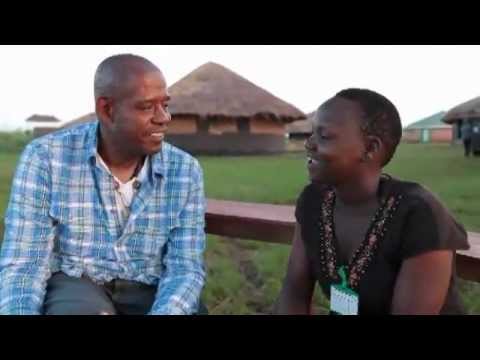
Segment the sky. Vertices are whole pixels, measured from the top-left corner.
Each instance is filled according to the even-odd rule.
[[[169,86],[206,62],[212,61],[223,65],[306,113],[313,111],[323,102],[344,88],[353,87],[367,88],[383,94],[397,106],[404,126],[440,111],[446,111],[457,105],[480,95],[480,45],[431,46],[415,45],[408,46],[360,45],[241,45],[151,45],[145,46],[113,45],[57,45],[53,46],[37,45],[0,45],[0,132],[21,129],[26,126],[25,119],[33,114],[52,115],[63,121],[68,121],[94,111],[93,90],[93,78],[96,67],[107,56],[122,53],[132,53],[146,57],[162,69]]]

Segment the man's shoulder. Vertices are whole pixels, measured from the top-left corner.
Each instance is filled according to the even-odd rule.
[[[199,166],[199,162],[194,156],[183,150],[165,141],[162,145],[162,152],[163,160],[170,165],[178,165],[185,166],[185,165],[189,166],[193,165],[194,166]]]
[[[97,124],[95,121],[90,123],[83,124],[63,129],[57,130],[33,140],[27,145],[26,150],[35,151],[39,151],[43,150],[51,154],[57,152],[61,152],[71,150],[77,151],[84,148],[91,135],[94,134],[94,129],[96,129]]]

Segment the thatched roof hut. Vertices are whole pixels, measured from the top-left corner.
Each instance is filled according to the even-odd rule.
[[[305,118],[305,114],[294,106],[284,101],[239,75],[219,64],[210,62],[201,66],[172,85],[169,89],[172,99],[169,107],[172,115],[192,115],[204,118],[214,116],[246,119],[261,115],[277,119],[283,122],[291,122]]]
[[[448,111],[443,118],[444,123],[452,124],[456,122],[461,120],[466,119],[480,118],[480,96],[475,98],[456,106]]]
[[[467,120],[473,124],[478,128],[480,127],[480,97],[476,97],[466,102],[460,104],[454,107],[447,112],[443,118],[442,121],[448,124],[453,124],[453,130],[452,143],[461,143],[461,126],[463,122]]]
[[[308,136],[312,133],[313,129],[313,118],[315,114],[315,111],[306,115],[307,118],[303,120],[298,120],[286,125],[286,130],[290,138],[304,138]]]
[[[285,151],[286,146],[286,124],[306,118],[305,114],[297,108],[223,66],[209,61],[172,85],[169,89],[172,99],[169,106],[173,119],[167,140],[176,145],[193,153],[220,154],[243,154],[276,153]]]
[[[49,115],[42,115],[34,114],[26,119],[25,121],[31,123],[56,123],[60,122],[60,120],[53,116]]]
[[[194,154],[243,154],[276,153],[285,151],[286,124],[306,118],[305,114],[294,106],[284,101],[225,67],[215,63],[209,62],[196,69],[169,87],[171,98],[169,109],[173,120],[170,124],[166,139],[169,142]],[[95,119],[95,113],[91,113],[67,123],[63,127],[90,121]]]
[[[26,128],[28,130],[32,130],[34,138],[41,136],[57,129],[61,121],[57,118],[53,116],[49,115],[42,115],[34,114],[26,119],[25,122],[27,123]]]

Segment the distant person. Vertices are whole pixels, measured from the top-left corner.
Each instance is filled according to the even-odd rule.
[[[314,119],[313,135],[306,141],[308,167],[311,183],[305,187],[298,200],[295,214],[297,221],[286,277],[274,311],[279,314],[310,314],[314,287],[317,282],[330,301],[331,314],[459,314],[464,312],[457,289],[455,269],[455,250],[469,248],[466,231],[432,193],[417,183],[399,180],[382,173],[382,169],[390,162],[401,139],[402,129],[398,111],[388,99],[373,91],[361,89],[348,89],[340,92],[320,106]]]
[[[461,135],[464,146],[465,153],[465,157],[469,157],[471,152],[472,138],[472,125],[470,120],[466,119],[462,121],[461,129]]]
[[[202,171],[198,161],[186,153],[163,141],[171,118],[168,108],[170,98],[164,76],[157,66],[142,57],[127,54],[109,57],[100,64],[95,74],[94,91],[97,121],[77,126],[36,139],[26,147],[20,159],[15,173],[5,220],[5,233],[0,256],[0,314],[87,314],[91,315],[138,314],[168,315],[205,313],[205,308],[200,309],[200,296],[205,280],[203,256],[205,245],[204,220],[205,203]]]

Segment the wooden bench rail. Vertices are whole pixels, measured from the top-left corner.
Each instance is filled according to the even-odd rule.
[[[290,244],[293,237],[295,223],[294,210],[293,206],[227,201],[221,200],[207,199],[206,224],[206,233],[228,237],[248,239],[281,244]],[[467,251],[458,251],[456,257],[457,274],[464,279],[473,281],[480,282],[480,233],[468,232],[468,238],[471,248]]]
[[[294,206],[240,202],[208,199],[206,215],[206,233],[227,237],[254,240],[265,242],[289,245],[292,241],[295,225]],[[471,248],[466,251],[457,251],[456,264],[457,273],[461,278],[472,281],[480,282],[480,233],[468,232],[468,238]],[[0,236],[3,236],[3,221],[0,221]]]

